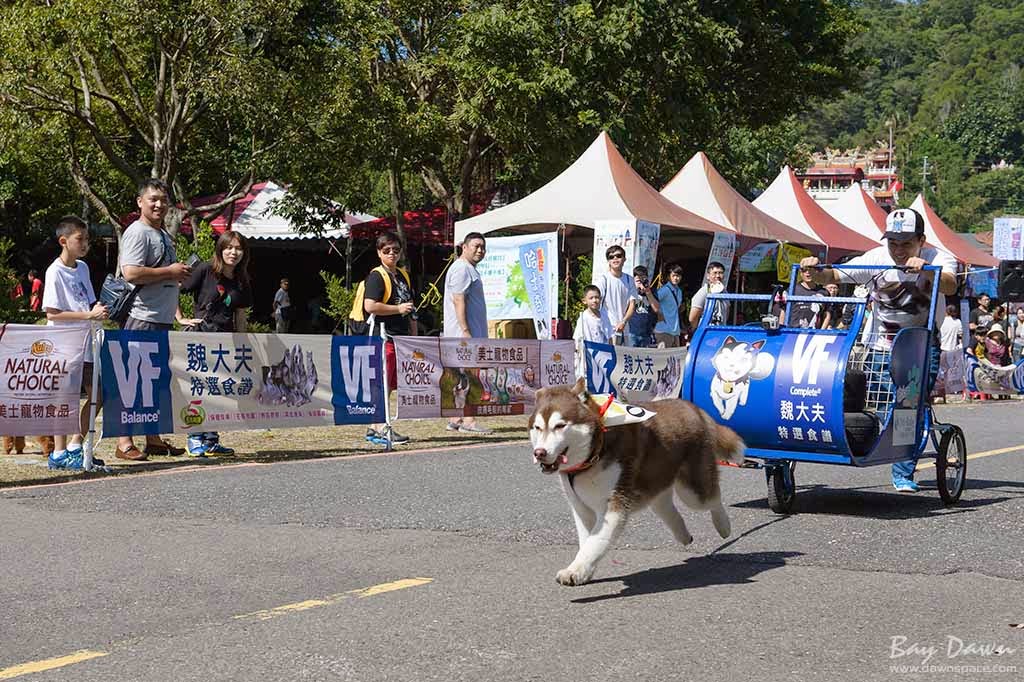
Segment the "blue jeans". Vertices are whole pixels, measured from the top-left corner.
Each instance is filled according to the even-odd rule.
[[[868,376],[868,396],[888,393],[890,402],[892,398],[891,377],[888,373],[888,358],[886,354],[871,350],[865,358],[865,366]],[[928,400],[937,378],[941,353],[939,346],[932,341],[929,348],[929,359],[930,369],[922,399]],[[912,480],[918,457],[892,463],[892,476],[893,482],[906,478]]]
[[[645,348],[654,346],[652,335],[638,335],[625,331],[625,337],[626,345],[630,347]]]

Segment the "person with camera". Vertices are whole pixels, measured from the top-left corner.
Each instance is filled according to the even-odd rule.
[[[397,357],[392,336],[417,335],[418,325],[414,302],[415,296],[407,273],[398,266],[403,249],[398,235],[393,232],[384,232],[376,239],[376,248],[381,267],[373,269],[365,279],[363,305],[366,314],[375,316],[374,323],[369,330],[369,336],[381,336],[382,326],[387,338],[384,345],[387,368],[388,397],[397,387]],[[403,444],[409,442],[409,438],[393,430],[390,425],[381,424],[368,427],[365,440],[377,444],[385,444],[389,439],[392,444]],[[381,268],[386,272],[389,281],[386,287]],[[385,291],[391,292],[385,297]]]
[[[122,234],[119,246],[119,264],[125,280],[135,288],[130,308],[121,329],[128,331],[171,331],[178,309],[179,283],[191,274],[191,267],[185,263],[178,262],[173,241],[164,228],[164,219],[170,206],[170,191],[167,184],[154,177],[141,182],[136,200],[141,214]],[[151,455],[176,456],[184,454],[185,450],[174,446],[157,435],[147,435],[145,450],[141,453],[128,435],[119,438],[115,457],[127,460],[144,460]]]
[[[247,241],[243,235],[232,230],[226,230],[217,240],[211,261],[202,261],[194,254],[191,260],[194,269],[181,285],[180,291],[184,294],[194,296],[194,318],[183,318],[179,309],[176,319],[185,331],[245,333],[247,325],[247,311],[252,305],[251,284],[248,273],[249,249]],[[187,449],[190,456],[203,458],[210,454],[232,455],[235,450],[222,445],[217,432],[194,432],[188,434]]]
[[[636,292],[633,297],[633,315],[628,319],[627,334],[627,345],[633,347],[653,347],[655,343],[654,331],[660,309],[659,301],[650,285],[649,274],[645,266],[636,266],[633,270],[633,277]]]

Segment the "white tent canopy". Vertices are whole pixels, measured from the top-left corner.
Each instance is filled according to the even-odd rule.
[[[853,183],[838,199],[819,202],[820,206],[826,210],[830,215],[851,229],[872,240],[878,241],[885,230],[886,212],[864,190],[859,183]]]
[[[272,203],[285,197],[288,191],[272,181],[253,186],[250,193],[251,199],[240,214],[231,221],[231,228],[251,239],[282,240],[328,238],[347,238],[350,232],[349,226],[376,219],[373,215],[345,212],[346,225],[337,229],[325,231],[322,235],[310,233],[300,233],[288,218],[274,211]]]
[[[570,166],[547,184],[521,200],[474,217],[455,223],[455,242],[460,242],[470,232],[486,233],[507,228],[518,228],[524,232],[548,231],[560,224],[573,225],[594,229],[599,221],[622,220],[642,220],[661,225],[663,237],[666,230],[686,230],[707,233],[732,231],[724,227],[700,217],[676,205],[661,195],[633,170],[621,155],[608,135],[603,131],[584,153]]]
[[[704,152],[697,152],[662,190],[661,194],[685,209],[712,222],[723,225],[752,240],[780,241],[821,247],[821,242],[777,220],[754,206],[728,183],[711,163]]]
[[[789,166],[784,166],[776,178],[763,193],[754,200],[753,205],[780,221],[827,245],[829,249],[829,260],[844,253],[863,253],[879,245],[878,239],[869,239],[839,222],[818,205],[802,186]]]
[[[985,266],[998,267],[1000,261],[992,255],[988,254],[973,246],[946,225],[925,200],[920,193],[910,207],[915,210],[923,216],[925,224],[925,235],[928,243],[949,253],[961,263],[977,266]]]

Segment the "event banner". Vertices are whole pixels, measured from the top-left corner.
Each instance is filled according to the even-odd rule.
[[[550,296],[550,284],[547,276],[553,267],[552,256],[556,253],[551,251],[547,240],[539,240],[519,246],[520,258],[519,262],[526,288],[535,328],[535,338],[540,339],[551,339],[551,320],[557,316],[557,300],[553,301]]]
[[[717,262],[724,266],[724,271],[723,281],[728,286],[729,279],[731,274],[736,250],[736,235],[733,233],[715,233],[705,269],[705,273],[712,262]]]
[[[0,435],[9,436],[71,434],[79,432],[79,411],[85,349],[89,330],[71,327],[4,324],[0,327],[0,365],[3,369],[0,391]]]
[[[660,224],[639,220],[637,222],[635,250],[630,270],[627,271],[632,273],[632,267],[639,266],[646,267],[652,281],[658,273],[656,268],[657,262],[658,249],[660,238]]]
[[[363,336],[296,335],[115,331],[105,333],[101,354],[104,397],[103,436],[314,426],[384,422],[381,339]]]
[[[516,415],[528,414],[532,409],[536,390],[547,386],[568,385],[574,381],[573,362],[574,342],[570,340],[551,341],[471,338],[457,339],[429,337],[395,337],[398,366],[398,418]]]
[[[787,243],[779,245],[777,256],[777,280],[788,283],[790,280],[791,269],[793,264],[797,264],[804,258],[812,255],[811,251],[805,248]]]
[[[740,256],[738,265],[741,272],[775,272],[777,269],[777,253],[779,244],[776,241],[757,244]]]
[[[588,391],[597,394],[614,393],[618,399],[628,402],[646,402],[679,397],[682,386],[684,364],[686,349],[680,348],[657,349],[616,346],[586,341],[584,345]]]
[[[1001,260],[1024,260],[1024,218],[1004,216],[999,218],[995,218],[993,222],[994,229],[993,234],[993,256]]]
[[[487,255],[477,266],[483,284],[488,320],[531,319],[537,320],[537,314],[543,311],[547,326],[557,315],[558,287],[558,251],[557,232],[487,239]],[[525,250],[536,255],[535,270],[529,271],[523,263]],[[543,282],[546,287],[546,298],[541,299],[536,288],[531,293],[531,285],[537,287]]]

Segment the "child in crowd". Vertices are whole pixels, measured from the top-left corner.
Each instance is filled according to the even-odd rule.
[[[584,291],[584,302],[587,308],[581,312],[578,319],[573,337],[577,342],[588,341],[606,344],[610,343],[613,335],[613,331],[607,311],[601,304],[601,296],[600,289],[594,285],[588,285]]]
[[[991,365],[1004,366],[1012,364],[1005,334],[1000,324],[994,322],[989,329],[985,337],[982,349],[983,354],[978,357],[984,357]]]
[[[89,406],[91,402],[93,364],[92,360],[92,322],[108,318],[108,308],[97,301],[91,281],[89,268],[83,260],[89,249],[88,227],[84,221],[75,216],[66,216],[57,224],[56,235],[62,251],[46,271],[46,284],[42,299],[49,325],[80,327],[91,331],[87,338],[82,376],[83,385],[88,398],[80,413],[80,432],[73,435],[69,444],[65,434],[54,434],[54,450],[48,458],[49,469],[83,469],[82,434],[88,431]],[[94,466],[103,466],[103,461],[93,458]]]
[[[606,344],[610,343],[614,332],[606,309],[602,306],[600,289],[593,285],[588,285],[584,291],[583,303],[587,306],[579,315],[574,332],[573,338],[576,343],[576,368],[577,376],[584,376],[586,367],[583,343],[587,341]]]

